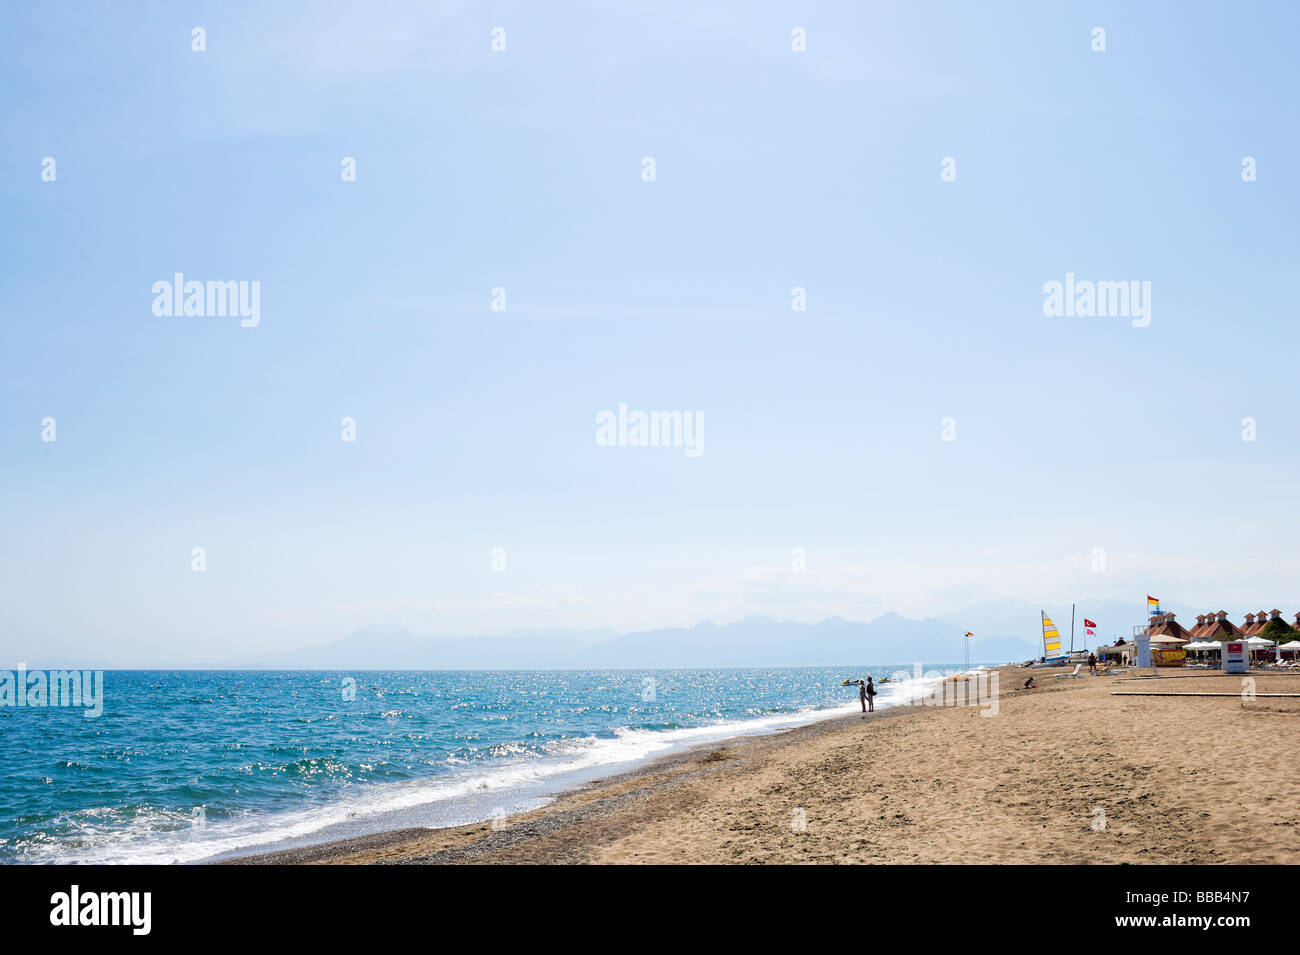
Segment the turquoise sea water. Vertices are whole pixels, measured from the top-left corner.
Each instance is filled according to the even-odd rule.
[[[898,673],[896,667],[643,671],[508,671],[354,672],[108,671],[105,675],[103,716],[89,720],[77,708],[0,708],[0,862],[183,862],[405,826],[458,824],[537,805],[560,788],[683,747],[741,734],[768,732],[857,708],[857,688],[840,686],[842,679]],[[896,704],[911,690],[899,680],[881,688],[877,706]]]

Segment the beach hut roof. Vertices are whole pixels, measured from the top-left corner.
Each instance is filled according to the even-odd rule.
[[[1233,624],[1224,611],[1219,612],[1208,615],[1205,628],[1196,634],[1196,636],[1220,640],[1244,636],[1242,629]],[[1259,626],[1258,617],[1254,626]]]
[[[1152,642],[1166,642],[1153,639],[1158,636],[1167,636],[1175,638],[1176,642],[1183,643],[1190,639],[1192,635],[1175,620],[1175,613],[1166,613],[1154,616],[1148,630],[1149,637],[1153,638]]]
[[[1151,637],[1151,643],[1168,643],[1171,641],[1162,641],[1161,637],[1173,637],[1175,643],[1186,643],[1193,637],[1174,617],[1173,613],[1162,613],[1162,615],[1153,618],[1155,622],[1146,630]]]

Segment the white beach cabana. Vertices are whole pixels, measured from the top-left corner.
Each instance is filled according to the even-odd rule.
[[[1259,636],[1251,636],[1245,640],[1249,653],[1253,656],[1255,653],[1263,651],[1276,646],[1275,642]],[[1275,652],[1275,658],[1281,658]]]
[[[1217,651],[1221,650],[1221,645],[1215,641],[1208,641],[1196,640],[1187,644],[1182,648],[1187,652],[1196,654],[1198,660],[1202,660],[1206,654],[1212,651]]]

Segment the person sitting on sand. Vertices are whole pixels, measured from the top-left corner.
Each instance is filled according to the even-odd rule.
[[[868,712],[874,712],[874,697],[876,694],[876,690],[872,682],[872,677],[869,676],[863,689],[863,693],[868,707]]]
[[[1024,683],[1024,688],[1030,689],[1037,688],[1037,684],[1031,675]]]

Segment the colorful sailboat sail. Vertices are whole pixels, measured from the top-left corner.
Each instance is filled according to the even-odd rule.
[[[1042,618],[1044,656],[1049,658],[1061,655],[1061,640],[1059,632],[1056,626],[1048,616],[1040,611]]]

